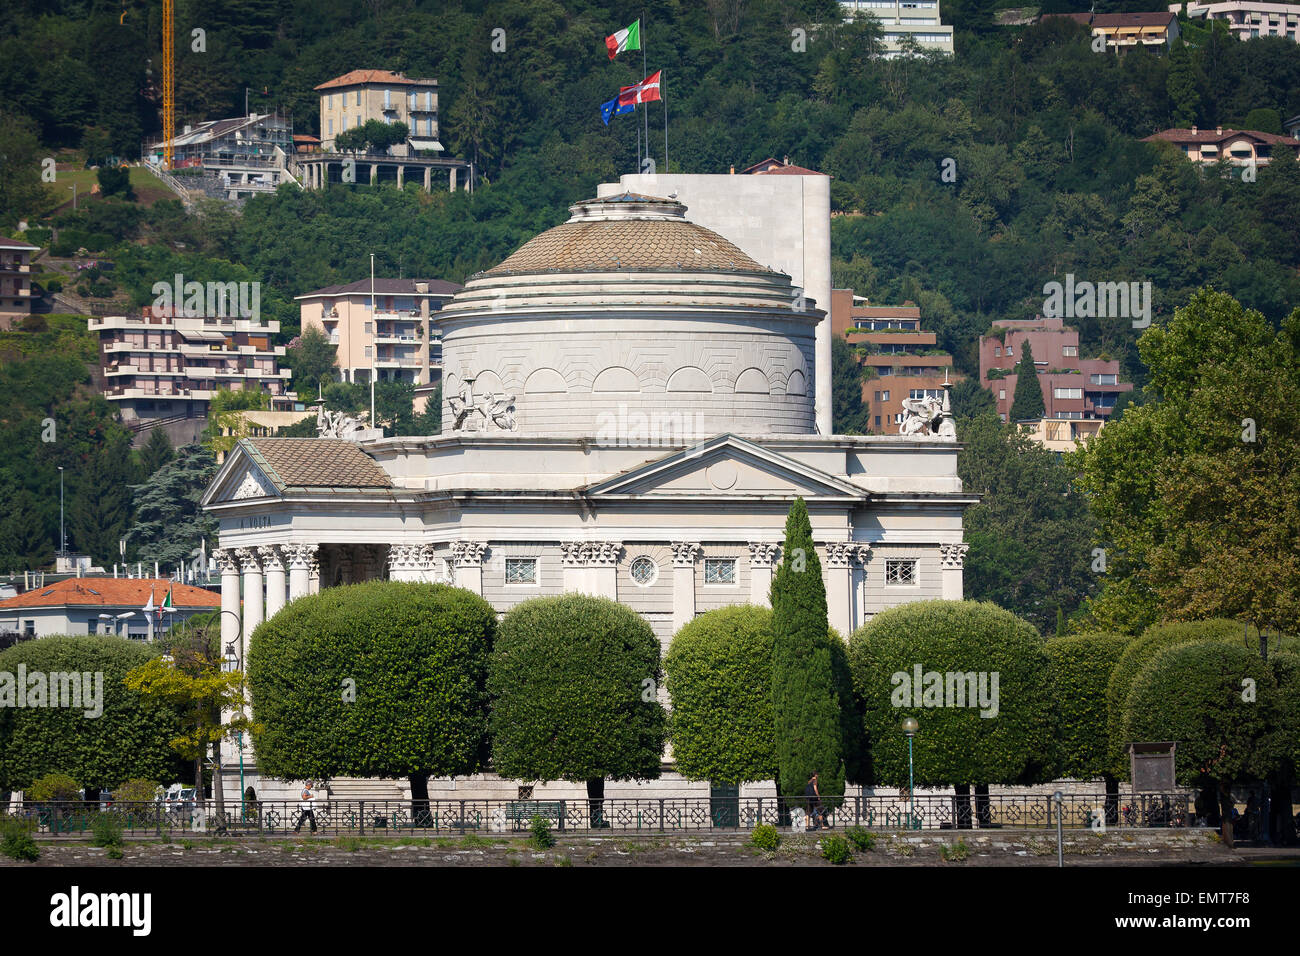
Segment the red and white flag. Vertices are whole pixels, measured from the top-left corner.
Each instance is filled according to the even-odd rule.
[[[619,106],[631,105],[660,100],[660,85],[661,71],[656,71],[641,82],[633,86],[621,88],[618,99]]]

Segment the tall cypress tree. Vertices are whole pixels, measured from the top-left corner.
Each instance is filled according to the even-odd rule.
[[[1026,339],[1023,344],[1021,357],[1016,367],[1017,381],[1010,413],[1008,417],[1009,422],[1042,419],[1045,409],[1043,397],[1029,341]]]
[[[844,791],[844,769],[839,708],[832,659],[826,595],[806,504],[802,498],[796,498],[788,513],[782,558],[771,587],[773,642],[772,690],[780,793],[786,796],[800,796],[811,774],[817,771],[822,797],[840,797]]]

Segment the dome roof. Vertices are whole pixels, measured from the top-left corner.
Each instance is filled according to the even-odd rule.
[[[580,202],[570,207],[571,219],[531,239],[500,264],[478,275],[491,277],[528,274],[602,272],[725,272],[772,273],[719,234],[685,219],[686,206],[674,200],[629,193]]]

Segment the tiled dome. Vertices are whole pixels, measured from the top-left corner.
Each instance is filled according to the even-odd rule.
[[[673,200],[628,193],[617,196],[585,201],[572,206],[570,220],[535,237],[498,265],[479,275],[486,276],[557,273],[604,272],[732,272],[771,273],[722,236],[683,218],[687,207]]]

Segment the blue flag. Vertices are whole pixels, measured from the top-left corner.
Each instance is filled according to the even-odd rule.
[[[627,103],[623,105],[619,105],[619,97],[615,98],[601,104],[600,106],[603,122],[608,125],[612,117],[634,111],[635,107],[633,103]]]

